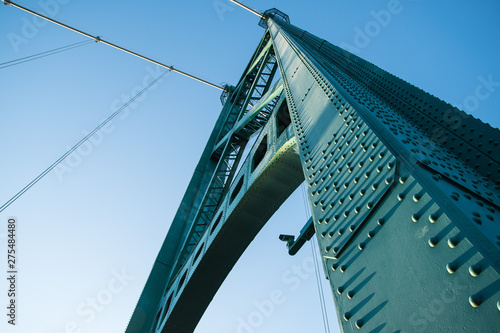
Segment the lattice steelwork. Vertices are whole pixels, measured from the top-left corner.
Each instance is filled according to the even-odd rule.
[[[236,88],[224,94],[225,105],[199,166],[205,175],[193,178],[126,332],[192,332],[223,280],[251,241],[274,212],[302,181],[306,181],[314,226],[327,278],[330,282],[342,331],[391,332],[451,331],[496,332],[500,326],[500,132],[360,58],[290,24],[287,16],[273,8],[260,23],[268,29]],[[243,144],[255,133],[259,135],[246,161],[240,161]],[[189,249],[173,241],[176,235],[185,235]],[[278,67],[282,78],[271,87],[273,76]],[[178,227],[191,220],[195,221],[189,229]],[[221,158],[216,166],[210,164],[214,156]],[[241,167],[237,175],[233,173],[239,163]],[[196,210],[186,208],[191,202]]]

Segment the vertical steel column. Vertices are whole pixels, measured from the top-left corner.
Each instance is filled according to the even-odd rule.
[[[287,100],[299,146],[302,165],[308,187],[308,195],[325,271],[330,282],[340,322],[344,331],[389,332],[408,332],[461,330],[471,332],[496,332],[500,326],[500,168],[498,164],[500,132],[375,66],[306,32],[280,20],[267,20],[284,83]]]

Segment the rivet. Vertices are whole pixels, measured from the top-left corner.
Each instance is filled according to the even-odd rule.
[[[482,272],[482,268],[479,264],[475,264],[469,267],[469,273],[472,275],[470,276],[476,277]]]
[[[411,216],[413,222],[417,222],[419,220],[420,216],[420,215],[416,213],[417,214],[413,214],[412,217]]]
[[[500,312],[500,301],[497,302],[497,307]]]
[[[358,319],[355,324],[358,329],[360,329],[363,325],[364,323],[362,319]]]
[[[329,238],[332,238],[334,234],[333,232],[329,232],[328,234]]]
[[[407,179],[407,177],[403,176],[402,175],[399,179],[399,182],[402,184],[404,184]]]
[[[430,215],[429,216],[429,220],[431,223],[435,223],[438,219],[439,218],[438,214],[434,213]]]
[[[432,177],[435,181],[439,181],[441,178],[441,176],[437,174],[433,175]]]
[[[344,230],[345,229],[341,228],[338,230],[338,234],[341,235],[343,234]]]
[[[347,217],[348,217],[350,212],[348,211],[350,210],[346,210],[344,213],[344,216]]]
[[[333,250],[334,253],[337,253],[339,249],[338,247],[334,247]]]
[[[458,201],[459,199],[459,194],[455,192],[453,192],[451,196],[451,197],[453,200]]]
[[[343,273],[346,271],[347,267],[346,265],[341,265],[340,267],[340,271]]]
[[[431,247],[435,247],[439,241],[438,237],[434,236],[435,237],[431,237],[428,242]]]
[[[459,242],[459,241],[458,237],[452,237],[448,239],[448,244],[450,248],[454,248]]]
[[[349,199],[352,200],[354,199],[355,195],[356,194],[352,193],[349,195]]]
[[[482,303],[482,297],[478,294],[474,294],[469,297],[469,301],[471,305],[471,306],[475,307],[479,307]]]
[[[365,246],[365,243],[364,242],[360,242],[358,246],[359,250],[363,250]]]
[[[323,238],[326,236],[326,232],[322,232],[321,235]]]
[[[325,248],[325,252],[329,252],[331,248],[332,247],[328,246]]]
[[[343,290],[344,292],[344,287],[341,286],[336,289],[338,290],[336,290],[339,295],[342,294]]]
[[[374,203],[372,202],[368,202],[367,204],[367,208],[370,209],[374,206]]]
[[[333,265],[331,266],[333,271],[335,271],[337,269],[338,265],[337,263],[333,263],[335,264],[331,264]]]
[[[381,226],[385,223],[385,219],[381,218],[382,219],[378,219],[377,223],[380,227]]]
[[[482,222],[480,218],[476,217],[475,218],[474,216],[473,221],[480,225],[482,224]]]
[[[347,321],[351,318],[351,314],[350,312],[346,312],[343,317],[345,321]]]
[[[391,184],[392,180],[392,177],[388,177],[390,178],[386,178],[385,182],[387,185]]]
[[[375,190],[377,189],[378,185],[379,184],[375,183],[372,185],[372,189]]]
[[[347,297],[350,299],[352,299],[355,293],[354,290],[351,290],[347,292]]]
[[[413,196],[413,200],[416,202],[418,202],[420,200],[421,196],[421,194],[414,194]]]
[[[370,174],[370,172],[366,172],[365,175],[366,178],[369,178]]]
[[[458,268],[458,267],[457,263],[453,262],[446,264],[446,268],[449,274],[453,274]]]
[[[370,230],[367,234],[367,235],[369,238],[373,238],[375,234],[376,233],[372,230],[371,232]]]
[[[378,166],[376,169],[376,170],[379,174],[382,170],[382,166]]]
[[[361,189],[359,193],[360,193],[361,197],[362,196],[365,194],[366,190],[367,189]]]
[[[349,228],[349,229],[352,233],[355,229],[356,228],[355,225],[351,225]]]
[[[405,195],[405,193],[399,193],[397,197],[399,201],[402,201],[404,199]]]

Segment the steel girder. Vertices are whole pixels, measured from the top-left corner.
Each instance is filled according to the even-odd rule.
[[[161,249],[127,328],[127,332],[143,332],[151,327],[155,318],[150,314],[157,311],[161,303],[164,292],[169,289],[197,245],[229,189],[241,158],[247,141],[251,135],[260,130],[265,126],[279,99],[282,89],[278,95],[274,95],[266,94],[270,87],[277,69],[277,64],[270,41],[269,34],[265,34],[237,86],[227,88],[221,99],[224,103],[223,108],[202,155],[176,215]],[[237,121],[246,119],[244,125]],[[262,96],[264,101],[258,103]],[[249,112],[253,115],[245,117]],[[257,106],[259,112],[254,112]]]

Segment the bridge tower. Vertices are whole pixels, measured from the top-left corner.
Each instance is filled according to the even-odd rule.
[[[267,30],[236,86],[227,86],[221,97],[223,107],[150,274],[126,332],[192,332],[227,274],[264,224],[293,191],[305,180],[312,217],[298,241],[289,241],[290,252],[294,252],[313,232],[317,238],[326,276],[330,283],[338,317],[344,332],[411,332],[432,331],[497,332],[500,325],[500,131],[366,61],[291,24],[288,17],[276,9],[265,11],[259,24]],[[248,142],[257,137],[246,159],[243,153]]]

